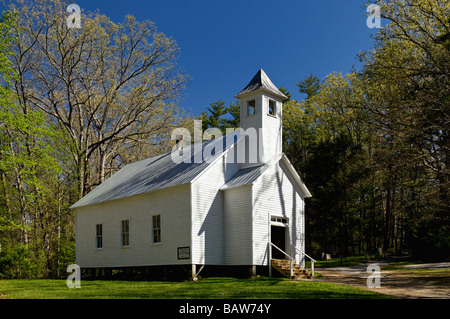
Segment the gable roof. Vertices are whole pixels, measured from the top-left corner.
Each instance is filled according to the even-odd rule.
[[[236,95],[236,99],[240,97],[251,92],[261,89],[273,94],[283,99],[287,98],[272,82],[264,71],[260,69],[248,84],[241,92]]]
[[[190,183],[199,175],[214,163],[214,159],[218,158],[234,145],[237,141],[234,138],[231,143],[226,139],[226,135],[222,137],[202,142],[202,147],[197,148],[193,147],[190,148],[191,153],[190,163],[175,163],[172,159],[171,152],[149,158],[126,165],[70,207],[77,208],[83,206],[99,203],[149,192],[169,187]],[[206,146],[211,143],[218,143],[217,146],[223,145],[223,148],[217,147],[213,153],[214,157],[209,161],[202,160],[201,163],[195,163],[194,159],[196,159],[199,152],[203,152]],[[232,145],[226,145],[227,143]]]
[[[309,198],[313,195],[310,193],[302,179],[300,177],[295,169],[285,154],[283,154],[280,160],[284,163],[287,169],[293,178],[298,187],[301,189],[304,194],[304,198]]]
[[[269,166],[270,165],[266,164],[255,167],[241,169],[227,182],[219,189],[224,190],[240,186],[248,185],[252,184],[266,171]]]
[[[226,135],[216,139],[203,141],[201,148],[190,148],[190,163],[176,163],[172,160],[171,152],[149,158],[126,165],[70,207],[76,208],[145,193],[157,190],[193,182],[229,150],[240,140],[239,132],[233,132],[237,138],[227,139]],[[287,170],[294,181],[305,197],[311,197],[310,193],[292,165],[285,155],[281,154],[270,161],[269,163],[249,168],[241,169],[228,181],[219,189],[224,190],[236,187],[254,184],[267,170],[271,166],[280,161],[284,163]],[[211,160],[202,160],[201,163],[195,163],[194,159],[198,156],[198,153],[203,151],[211,143],[217,143],[215,151]],[[219,146],[223,146],[222,150]]]

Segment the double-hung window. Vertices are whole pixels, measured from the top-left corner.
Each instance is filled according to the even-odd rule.
[[[152,243],[154,244],[158,244],[162,242],[161,237],[161,215],[153,215],[152,218]]]
[[[122,247],[126,247],[130,245],[129,238],[129,221],[128,219],[126,220],[122,220],[121,227],[121,241]]]
[[[103,248],[103,233],[102,224],[96,224],[96,231],[95,246],[98,250],[99,249]]]

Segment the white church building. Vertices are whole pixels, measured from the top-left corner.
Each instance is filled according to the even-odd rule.
[[[217,275],[228,275],[233,272],[241,272],[247,275],[272,275],[273,267],[281,272],[281,265],[275,264],[275,260],[291,261],[294,266],[305,266],[305,252],[305,198],[312,196],[287,157],[282,152],[282,100],[286,98],[261,69],[236,97],[240,100],[240,124],[242,129],[234,132],[230,143],[229,135],[202,142],[199,147],[191,147],[184,138],[176,146],[174,151],[126,165],[72,206],[76,217],[76,263],[87,274],[110,274],[118,272],[137,273],[148,275],[168,276],[172,273],[182,273],[195,279],[202,272]],[[200,160],[206,148],[210,153],[208,160]],[[174,155],[183,154],[185,161],[174,161]],[[258,139],[252,139],[247,132],[256,132]],[[257,152],[256,161],[253,156],[256,148]],[[239,154],[240,150],[245,150],[245,155]]]

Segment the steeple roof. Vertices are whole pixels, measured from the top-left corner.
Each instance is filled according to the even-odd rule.
[[[260,69],[248,84],[241,92],[236,95],[236,98],[240,98],[239,97],[246,94],[257,90],[262,89],[279,97],[283,99],[287,98],[272,82],[267,75],[263,70],[264,69]]]

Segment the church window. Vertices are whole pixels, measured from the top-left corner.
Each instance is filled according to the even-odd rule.
[[[273,100],[269,100],[269,107],[268,114],[274,116],[276,116],[276,102]]]
[[[255,104],[255,100],[251,100],[247,102],[248,110],[248,115],[252,115],[255,114],[256,108]]]

